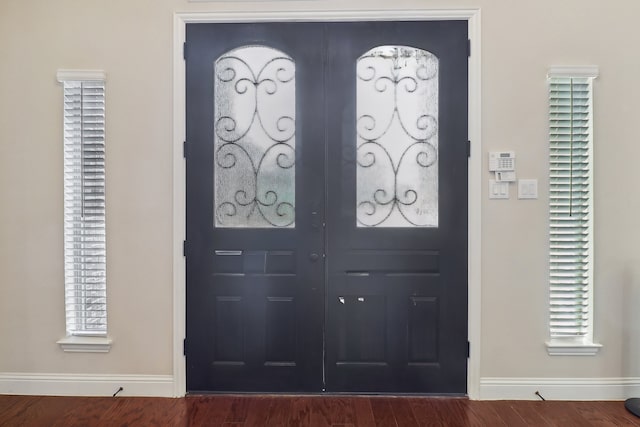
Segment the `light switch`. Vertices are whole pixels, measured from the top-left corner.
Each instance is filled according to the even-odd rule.
[[[519,179],[518,182],[518,199],[538,199],[538,179]]]
[[[509,182],[501,182],[494,179],[489,179],[489,199],[509,199]]]

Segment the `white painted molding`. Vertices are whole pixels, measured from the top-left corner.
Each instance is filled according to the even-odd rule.
[[[468,63],[468,138],[471,143],[471,154],[468,165],[468,338],[470,345],[470,355],[468,360],[467,393],[470,399],[480,399],[481,339],[481,327],[482,265],[481,261],[482,245],[482,226],[481,222],[482,202],[482,161],[481,96],[482,79],[481,72],[482,45],[481,40],[481,10],[469,11],[468,22],[468,35],[470,42],[471,53]]]
[[[546,343],[547,351],[549,355],[554,356],[595,356],[602,347],[602,345],[600,344],[570,340],[552,339]]]
[[[186,40],[186,25],[189,21],[180,14],[174,14],[173,64],[173,138],[172,142],[173,154],[173,296],[173,356],[174,396],[180,397],[186,395],[186,358],[184,354],[184,340],[186,336],[186,264],[183,250],[186,237],[186,162],[183,156],[184,152],[183,144],[186,139],[186,73],[183,52],[183,44]]]
[[[113,340],[107,337],[92,337],[72,336],[68,336],[57,341],[63,351],[68,352],[93,353],[109,353]]]
[[[96,375],[74,374],[59,374],[5,373],[0,372],[0,394],[33,395],[76,396],[112,396],[120,386],[124,388],[117,396],[173,397],[174,393],[173,377],[169,375]]]
[[[578,77],[593,78],[597,78],[599,74],[599,70],[598,66],[592,65],[587,66],[558,66],[550,67],[547,74],[548,78],[555,77]]]
[[[183,156],[183,142],[186,136],[185,111],[185,84],[186,76],[183,55],[183,44],[186,39],[186,24],[191,23],[294,21],[298,22],[383,21],[415,21],[460,20],[468,22],[468,36],[471,42],[471,54],[469,61],[468,133],[471,144],[471,156],[469,160],[468,209],[468,339],[472,345],[468,364],[467,393],[470,399],[480,399],[481,311],[481,230],[482,182],[481,97],[481,9],[392,9],[388,10],[321,10],[299,11],[270,11],[266,10],[229,12],[179,12],[174,14],[173,64],[173,281],[174,285],[173,328],[173,356],[174,396],[186,395],[186,370],[183,343],[185,332],[186,304],[185,261],[182,253],[186,222],[185,206],[186,194],[185,162]]]
[[[101,70],[78,70],[62,69],[57,71],[57,78],[58,82],[73,81],[101,80],[104,81],[106,80],[106,73]]]
[[[312,10],[290,11],[245,11],[223,12],[190,12],[178,13],[174,16],[183,24],[192,23],[239,22],[279,22],[283,21],[312,22],[371,21],[391,21],[395,20],[412,21],[457,20],[469,20],[479,15],[479,9],[393,9],[389,10]]]
[[[640,378],[636,377],[604,378],[495,378],[485,377],[480,380],[480,400],[541,400],[535,393],[537,391],[547,400],[624,400],[630,397],[640,396]]]

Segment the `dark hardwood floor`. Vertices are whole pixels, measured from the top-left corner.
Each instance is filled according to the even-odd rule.
[[[0,426],[84,427],[89,426],[262,426],[322,426],[349,427],[366,426],[385,427],[464,426],[640,426],[640,420],[626,411],[622,402],[493,401],[470,401],[466,399],[404,397],[287,396],[220,395],[214,396],[192,396],[178,399],[117,397],[113,398],[21,396],[0,395]]]

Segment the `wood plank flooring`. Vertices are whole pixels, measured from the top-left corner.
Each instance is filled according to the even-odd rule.
[[[222,395],[210,396],[192,396],[178,399],[117,397],[113,398],[87,397],[11,396],[0,394],[0,426],[41,427],[132,426],[165,426],[250,427],[254,426],[373,427],[540,426],[640,426],[640,419],[627,412],[622,402],[492,401],[473,401],[457,398],[321,396]]]

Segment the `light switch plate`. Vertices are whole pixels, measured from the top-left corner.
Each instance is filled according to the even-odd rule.
[[[489,199],[509,199],[509,182],[499,181],[490,178],[489,183]]]
[[[538,179],[518,179],[518,199],[538,199]]]

